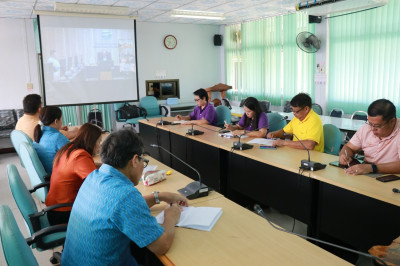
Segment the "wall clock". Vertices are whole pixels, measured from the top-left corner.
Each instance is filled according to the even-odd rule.
[[[167,35],[164,39],[164,46],[168,49],[174,49],[177,45],[177,40],[175,36],[171,35]]]

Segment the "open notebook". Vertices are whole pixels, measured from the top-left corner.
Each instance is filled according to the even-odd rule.
[[[222,213],[222,208],[210,207],[195,207],[192,206],[188,207],[181,207],[183,208],[180,219],[176,226],[183,227],[200,230],[205,231],[210,231],[218,220]],[[158,223],[161,224],[164,222],[164,210],[156,217]]]

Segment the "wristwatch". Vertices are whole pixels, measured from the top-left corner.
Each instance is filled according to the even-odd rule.
[[[373,173],[377,173],[378,171],[377,165],[375,164],[371,164],[372,170]]]
[[[159,193],[159,191],[156,191],[152,192],[154,196],[155,202],[156,204],[160,204]]]

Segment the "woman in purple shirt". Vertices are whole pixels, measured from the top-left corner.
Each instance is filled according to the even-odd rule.
[[[261,109],[259,101],[253,97],[248,97],[245,101],[243,106],[245,113],[237,125],[225,124],[226,129],[233,131],[233,135],[241,135],[245,134],[251,137],[264,138],[268,131],[268,120],[267,116]]]
[[[217,114],[213,105],[208,102],[208,94],[203,88],[197,90],[193,93],[195,102],[196,102],[197,106],[192,113],[188,116],[177,115],[176,118],[179,120],[188,120],[183,124],[192,124],[199,125],[204,124],[217,125]]]

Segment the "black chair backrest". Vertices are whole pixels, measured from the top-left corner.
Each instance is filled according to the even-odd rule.
[[[290,106],[290,101],[286,101],[283,111],[284,112],[289,112],[287,113],[292,112],[291,105]]]
[[[331,117],[336,117],[341,118],[343,115],[343,111],[340,109],[333,109],[330,114]]]
[[[243,107],[244,103],[246,99],[242,99],[240,103],[240,107]]]
[[[269,112],[270,102],[268,101],[259,101],[260,103],[261,110],[266,113]]]

